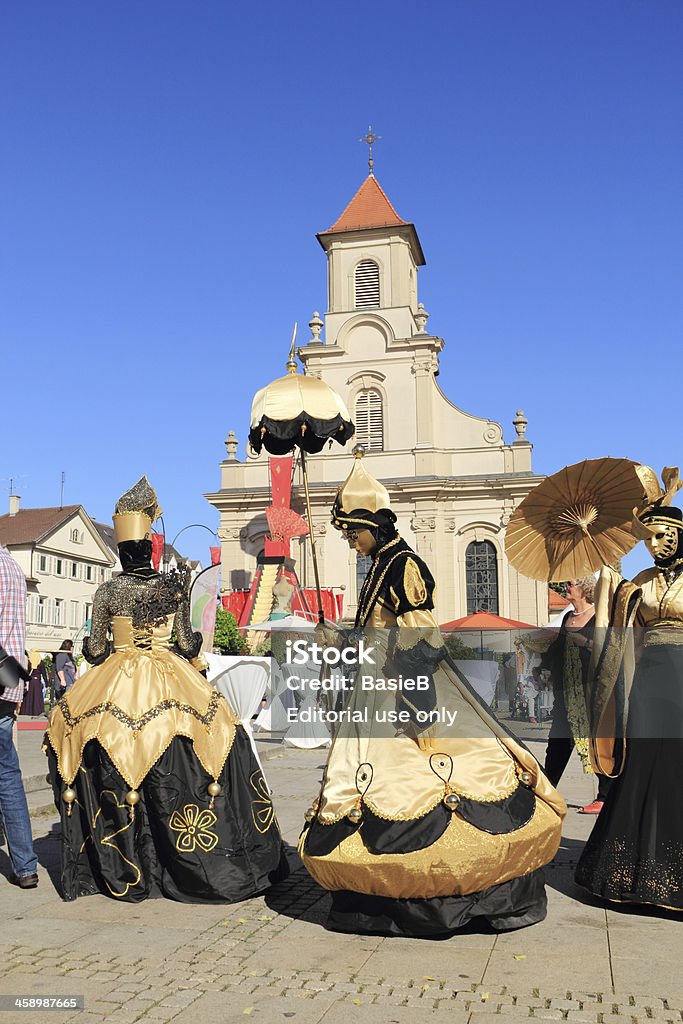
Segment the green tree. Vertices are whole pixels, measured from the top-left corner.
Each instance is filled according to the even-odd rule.
[[[247,647],[243,636],[238,628],[235,616],[220,606],[217,611],[214,638],[214,647],[218,648],[222,654],[240,654],[247,653]]]
[[[455,660],[469,660],[476,659],[480,656],[475,650],[465,644],[457,633],[452,633],[444,635],[444,644],[450,655]]]

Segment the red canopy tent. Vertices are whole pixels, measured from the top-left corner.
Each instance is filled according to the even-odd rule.
[[[460,638],[469,647],[479,650],[480,656],[484,658],[484,651],[499,653],[511,653],[514,649],[514,640],[519,633],[537,629],[535,625],[485,612],[477,612],[446,623],[440,626],[441,631],[446,633],[453,632],[468,634]],[[479,634],[476,638],[473,634]]]
[[[489,612],[476,612],[467,616],[453,620],[440,626],[440,630],[447,631],[472,630],[489,630],[502,629],[506,630],[517,629],[522,629],[526,630],[538,628],[537,626],[528,623],[499,616]]]

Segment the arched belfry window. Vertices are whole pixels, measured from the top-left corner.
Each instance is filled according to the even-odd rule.
[[[380,290],[379,267],[375,260],[366,259],[359,261],[355,271],[355,309],[371,309],[380,307]]]
[[[497,554],[495,546],[489,541],[475,541],[468,545],[466,551],[466,575],[467,615],[483,611],[498,614],[498,583]]]
[[[382,451],[384,447],[383,426],[383,403],[382,396],[379,390],[373,388],[361,391],[357,397],[355,407],[355,441],[363,446],[366,451]]]

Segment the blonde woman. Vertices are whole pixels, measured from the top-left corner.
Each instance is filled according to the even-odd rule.
[[[576,746],[583,761],[588,762],[587,740],[589,732],[584,693],[593,642],[595,609],[593,604],[596,581],[593,575],[579,579],[565,581],[565,593],[572,606],[563,619],[558,636],[544,656],[543,663],[550,670],[554,696],[553,716],[546,752],[544,771],[551,783],[556,787]],[[580,809],[580,813],[599,815],[612,780],[599,774],[597,798]]]

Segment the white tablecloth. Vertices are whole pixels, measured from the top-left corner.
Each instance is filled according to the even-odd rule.
[[[467,679],[469,683],[487,705],[491,705],[495,695],[496,685],[500,672],[500,665],[495,661],[474,659],[468,660],[462,659],[454,661],[457,667]]]
[[[271,685],[272,659],[259,657],[206,654],[209,667],[207,675],[208,681],[224,695],[239,719],[249,738],[257,760],[261,766],[253,735],[251,721],[261,704],[262,699],[267,695]]]
[[[311,749],[330,746],[331,741],[330,732],[325,722],[314,716],[318,705],[319,690],[306,684],[321,679],[321,666],[309,661],[300,665],[288,665],[282,667],[283,677],[285,685],[295,697],[298,706],[298,718],[290,724],[284,738],[284,744],[302,749]],[[322,678],[330,678],[331,674],[328,666],[322,666]],[[304,718],[311,716],[313,721],[301,720],[302,712]],[[325,702],[323,697],[323,707]]]

